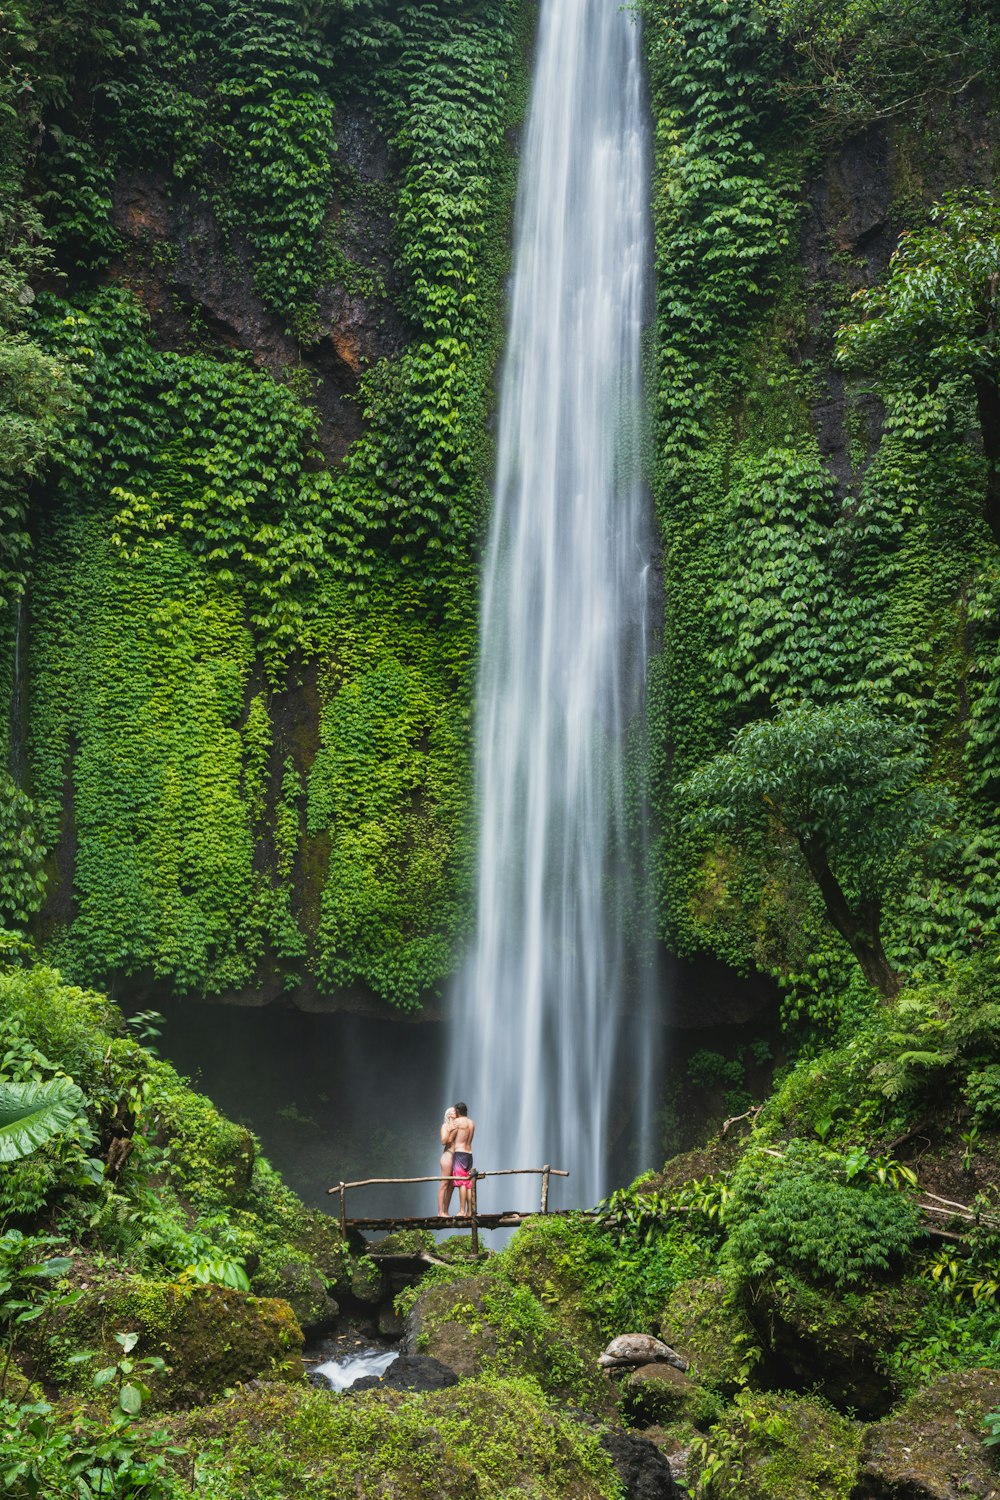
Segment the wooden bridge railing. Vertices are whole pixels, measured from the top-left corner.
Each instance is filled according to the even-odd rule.
[[[471,1244],[474,1252],[478,1253],[478,1228],[477,1182],[485,1178],[516,1175],[533,1175],[542,1177],[540,1213],[548,1214],[550,1178],[554,1176],[569,1177],[569,1170],[553,1168],[547,1164],[541,1168],[529,1169],[503,1169],[486,1172],[474,1170],[471,1175],[469,1214],[462,1216],[469,1219],[471,1226]],[[346,1194],[348,1190],[378,1185],[397,1185],[451,1181],[453,1185],[457,1182],[456,1176],[444,1177],[439,1174],[435,1176],[427,1176],[400,1178],[375,1178],[348,1182],[342,1181],[326,1190],[328,1195],[339,1194],[339,1220],[342,1233],[346,1235],[348,1222],[346,1212]]]

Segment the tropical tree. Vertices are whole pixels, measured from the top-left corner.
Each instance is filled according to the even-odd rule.
[[[821,895],[830,923],[850,947],[868,982],[887,999],[896,995],[903,982],[885,955],[881,933],[882,908],[889,892],[901,883],[933,838],[935,826],[950,808],[946,794],[925,784],[926,750],[913,728],[878,713],[869,704],[854,701],[823,708],[806,705],[782,712],[775,719],[757,721],[737,731],[730,751],[716,756],[677,787],[688,826],[727,835],[738,843],[763,829],[793,838]]]

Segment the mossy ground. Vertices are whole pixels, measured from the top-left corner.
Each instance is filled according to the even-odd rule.
[[[274,1500],[287,1495],[308,1493],[311,1500],[429,1500],[433,1496],[497,1500],[529,1494],[540,1500],[618,1500],[620,1490],[611,1464],[592,1431],[558,1412],[535,1383],[525,1379],[480,1379],[421,1397],[376,1391],[338,1397],[324,1392],[265,1386],[192,1416],[176,1427],[177,1436],[225,1440],[226,1453],[209,1464],[203,1478],[203,1500],[223,1500],[238,1492],[246,1500]]]

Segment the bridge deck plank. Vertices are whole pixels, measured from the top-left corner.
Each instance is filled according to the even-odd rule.
[[[444,1217],[434,1215],[419,1217],[370,1218],[351,1218],[346,1220],[346,1228],[360,1230],[429,1229],[451,1229],[470,1230],[474,1221],[469,1217],[452,1216]],[[480,1229],[515,1227],[528,1220],[540,1217],[538,1211],[530,1212],[508,1211],[494,1214],[477,1214],[475,1222]],[[568,1216],[581,1213],[577,1210],[550,1210],[546,1217]],[[582,1214],[583,1217],[597,1217],[592,1214]]]

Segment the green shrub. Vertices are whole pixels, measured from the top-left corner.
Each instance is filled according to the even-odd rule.
[[[781,1272],[784,1268],[839,1289],[856,1285],[889,1269],[910,1251],[919,1230],[919,1215],[914,1203],[900,1191],[876,1183],[850,1184],[819,1148],[803,1142],[792,1142],[783,1156],[758,1150],[748,1152],[732,1177],[732,1196],[726,1212],[727,1241],[723,1258],[741,1281]]]
[[[755,1500],[847,1500],[855,1482],[861,1427],[842,1416],[818,1397],[778,1393],[761,1394],[745,1392],[703,1440],[696,1441],[691,1453],[690,1472],[700,1479],[696,1493],[705,1500],[739,1500],[752,1495]]]

